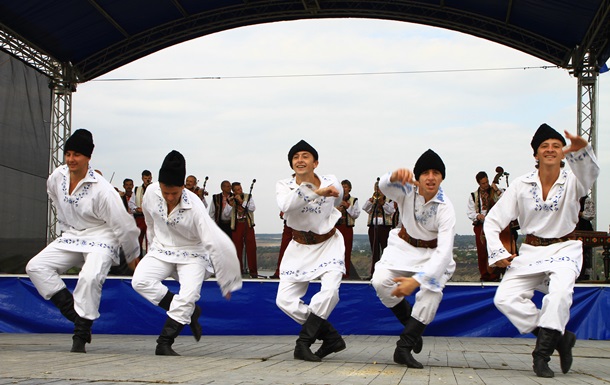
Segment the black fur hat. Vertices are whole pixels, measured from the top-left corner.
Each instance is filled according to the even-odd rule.
[[[424,171],[432,169],[437,170],[441,173],[443,180],[445,179],[445,166],[440,156],[430,149],[429,149],[421,155],[417,161],[413,170],[416,181],[419,177]]]
[[[535,156],[540,145],[545,141],[549,139],[557,139],[561,141],[565,147],[566,141],[564,137],[558,132],[550,126],[544,123],[538,127],[538,129],[534,135],[532,139],[531,144]]]
[[[297,153],[301,151],[306,151],[312,154],[314,158],[314,160],[318,161],[318,153],[310,144],[303,140],[301,140],[291,148],[288,154],[288,158],[291,169],[292,167],[292,159],[296,153]]]
[[[185,159],[182,154],[175,150],[172,150],[165,158],[159,172],[159,182],[169,186],[183,186],[185,181],[186,171],[186,164]]]
[[[90,159],[94,148],[93,138],[91,132],[85,129],[77,129],[66,141],[64,147],[64,152],[70,151],[74,151],[81,154],[86,156]]]

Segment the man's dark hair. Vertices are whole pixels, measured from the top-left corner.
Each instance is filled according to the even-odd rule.
[[[344,184],[348,185],[348,186],[350,190],[352,189],[352,185],[350,181],[346,179],[342,181],[341,182],[342,186]]]
[[[239,182],[233,182],[231,185],[232,190],[235,186],[241,186],[241,183]]]
[[[487,173],[485,171],[481,171],[477,173],[475,178],[476,178],[477,183],[480,183],[481,180],[488,177]]]
[[[144,170],[141,175],[144,176],[150,176],[152,175],[150,171],[148,170]]]
[[[123,182],[123,185],[128,182],[132,182],[133,184],[133,180],[129,178],[125,178]]]

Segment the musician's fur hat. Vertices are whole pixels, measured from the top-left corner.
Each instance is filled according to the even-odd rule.
[[[70,151],[74,151],[83,155],[90,159],[94,148],[93,138],[91,132],[85,129],[78,129],[66,140],[64,148],[64,152]]]
[[[531,142],[531,147],[533,148],[534,156],[536,156],[537,151],[540,145],[545,141],[549,139],[556,139],[560,140],[565,147],[566,142],[563,136],[558,132],[550,126],[544,123],[538,127],[538,129],[534,135]]]
[[[425,171],[432,169],[437,170],[441,173],[443,180],[445,179],[445,166],[440,156],[430,149],[429,149],[421,155],[417,161],[413,170],[414,174],[416,180],[418,180],[421,174]]]
[[[179,187],[184,185],[186,170],[186,164],[185,159],[182,154],[175,150],[172,150],[165,158],[159,172],[159,182],[169,186],[175,186]]]
[[[300,152],[301,151],[305,151],[311,153],[316,161],[318,160],[318,153],[310,144],[303,140],[301,140],[291,148],[288,154],[288,158],[291,169],[292,167],[292,159],[296,153]]]

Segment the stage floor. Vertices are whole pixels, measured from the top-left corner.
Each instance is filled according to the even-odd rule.
[[[416,358],[426,366],[420,370],[407,368],[393,363],[392,358],[396,336],[346,336],[347,350],[327,357],[321,364],[294,360],[292,356],[295,336],[203,336],[199,344],[191,336],[180,336],[173,347],[181,357],[162,357],[154,355],[156,336],[130,335],[94,335],[92,344],[87,345],[87,354],[70,353],[71,334],[10,334],[0,334],[0,384],[36,384],[71,385],[86,383],[136,385],[156,383],[169,384],[241,384],[308,384],[384,385],[399,384],[470,384],[500,385],[515,384],[610,384],[610,341],[578,340],[574,350],[575,359],[572,369],[568,374],[562,374],[556,353],[552,358],[550,365],[556,376],[552,379],[537,378],[531,368],[534,339],[507,338],[424,337],[424,348]]]

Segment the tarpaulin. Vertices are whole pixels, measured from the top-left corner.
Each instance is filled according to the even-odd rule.
[[[297,335],[301,327],[278,309],[275,303],[278,281],[266,280],[249,280],[244,282],[243,289],[234,293],[229,302],[223,298],[215,281],[204,281],[201,298],[198,302],[202,309],[201,323],[204,335]],[[426,336],[519,337],[519,333],[492,303],[497,285],[477,285],[452,283],[445,288],[444,295],[435,319],[425,330]],[[0,332],[15,333],[72,333],[73,325],[62,317],[53,304],[40,296],[27,276],[0,276]],[[99,334],[131,334],[154,335],[159,333],[166,317],[164,310],[151,304],[132,289],[130,277],[120,278],[109,277],[104,284],[100,309],[101,317],[93,323],[93,332]],[[329,319],[340,333],[346,335],[398,335],[402,328],[390,310],[384,307],[376,296],[374,288],[366,282],[342,282],[340,289],[340,301]],[[568,329],[574,331],[579,339],[591,339],[610,340],[610,319],[607,315],[610,308],[610,292],[607,285],[579,285],[575,289],[574,298]],[[320,287],[319,282],[313,282],[303,300],[307,301]],[[64,278],[69,290],[73,290],[76,283],[76,277],[69,276]],[[164,282],[173,292],[178,293],[179,282],[169,280]],[[533,299],[539,306],[543,296],[538,292]],[[189,328],[184,328],[183,333],[190,334]],[[413,304],[414,295],[407,298]]]

